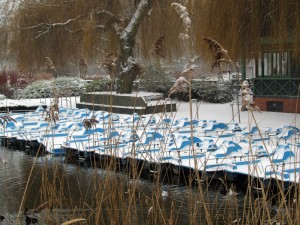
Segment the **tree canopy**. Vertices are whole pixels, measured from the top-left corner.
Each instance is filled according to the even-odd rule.
[[[300,4],[298,0],[253,0],[249,1],[233,0],[155,0],[146,2],[151,4],[139,22],[134,40],[134,56],[137,61],[144,62],[154,62],[162,59],[166,64],[176,59],[198,55],[207,59],[210,54],[207,44],[203,41],[203,37],[210,37],[218,41],[228,52],[233,60],[238,60],[242,58],[251,58],[260,51],[262,41],[272,38],[272,43],[277,43],[277,48],[289,46],[295,58],[300,58]],[[77,65],[81,54],[89,61],[98,61],[103,62],[106,53],[112,53],[117,56],[120,52],[120,35],[128,25],[143,0],[28,0],[20,2],[8,26],[10,33],[9,37],[10,51],[14,53],[16,62],[21,68],[33,70],[44,64],[45,57],[50,57],[54,62],[57,68],[71,67]],[[155,42],[162,36],[161,49],[163,56],[150,54]],[[177,5],[186,6],[186,12]],[[187,17],[191,19],[187,24]],[[2,41],[8,41],[5,37]]]

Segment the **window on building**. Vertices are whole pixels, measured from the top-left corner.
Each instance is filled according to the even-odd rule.
[[[290,67],[290,73],[291,77],[296,78],[300,78],[300,62],[293,58],[291,58]]]
[[[264,76],[288,76],[288,52],[264,52],[262,55],[262,62],[261,71]]]

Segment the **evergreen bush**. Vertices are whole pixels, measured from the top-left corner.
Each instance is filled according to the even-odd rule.
[[[233,101],[233,96],[230,90],[227,86],[222,86],[214,83],[200,82],[202,83],[193,84],[192,87],[192,98],[196,98],[205,101],[212,103],[225,103]]]
[[[65,97],[73,96],[77,96],[85,92],[86,88],[86,84],[82,79],[71,77],[58,77],[60,78],[49,80],[41,80],[34,82],[31,84],[27,86],[21,91],[19,93],[18,99],[43,98],[48,98],[56,96]]]
[[[147,91],[148,92],[156,92],[163,93],[165,96],[172,86],[175,80],[174,80],[173,76],[164,69],[160,67],[154,66],[148,66],[147,68],[146,66],[144,73],[141,77],[138,83],[138,89]]]
[[[95,80],[89,83],[86,87],[86,91],[89,92],[98,92],[111,90],[111,87],[113,87],[112,90],[114,90],[114,86],[111,86],[111,81],[108,79],[99,79]]]

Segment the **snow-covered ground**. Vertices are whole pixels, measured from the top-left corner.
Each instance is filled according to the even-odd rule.
[[[263,112],[254,111],[252,116],[251,112],[245,111],[240,111],[240,120],[241,124],[255,126],[255,120],[259,127],[265,127],[276,128],[281,127],[285,125],[293,125],[300,128],[300,114],[285,113],[273,112],[269,112],[261,111]],[[231,103],[221,104],[214,104],[210,103],[200,102],[198,105],[198,111],[199,119],[213,120],[217,120],[219,122],[223,122],[227,123],[233,121],[233,114],[234,116],[234,121],[239,123],[238,108],[236,104],[232,105]],[[179,103],[179,109],[177,113],[177,117],[187,117],[189,113],[189,103],[183,102],[185,103]],[[196,106],[194,102],[192,108],[193,112],[193,116],[195,116]]]
[[[254,126],[256,121],[259,126],[262,127],[276,128],[285,126],[286,125],[292,125],[300,128],[300,114],[287,113],[271,112],[253,112],[254,118],[251,113],[247,111],[240,111],[240,120],[241,124]],[[232,105],[231,103],[221,104],[215,104],[203,102],[197,102],[199,103],[192,102],[192,115],[193,119],[197,119],[216,120],[219,122],[223,122],[228,123],[233,121],[233,116],[235,122],[239,122],[238,109],[236,104]],[[0,107],[7,106],[26,105],[24,106],[45,105],[50,105],[52,99],[44,99],[39,99],[14,100],[8,99],[0,100]],[[177,102],[177,112],[173,112],[172,114],[168,113],[168,116],[172,116],[176,119],[185,117],[190,118],[190,104],[187,102]],[[80,97],[72,97],[70,98],[60,98],[59,106],[74,108],[76,107],[76,102],[80,102]]]

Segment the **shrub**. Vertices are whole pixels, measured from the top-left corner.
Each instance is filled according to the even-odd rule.
[[[51,80],[42,80],[34,82],[33,83],[29,85],[19,93],[19,98],[47,98],[55,96],[65,97],[72,96],[77,96],[85,92],[85,88],[86,84],[82,79],[69,77],[59,77],[59,78]]]
[[[201,83],[193,84],[192,86],[192,90],[193,98],[197,98],[201,100],[213,103],[225,103],[233,101],[234,98],[233,98],[232,94],[227,86],[221,86],[217,84],[212,83],[200,82]]]
[[[231,93],[226,89],[222,89],[216,88],[214,89],[209,89],[206,94],[204,98],[204,102],[205,101],[213,103],[225,103],[233,101],[233,97]]]
[[[95,80],[89,83],[86,87],[86,91],[89,92],[98,92],[111,90],[111,81],[108,79],[99,79]],[[114,91],[114,88],[113,89]]]
[[[163,68],[159,67],[151,66],[149,66],[145,68],[145,72],[142,76],[139,81],[138,88],[150,92],[157,92],[162,93],[166,95],[172,86],[173,82],[174,84],[174,79],[172,75],[166,72]]]

